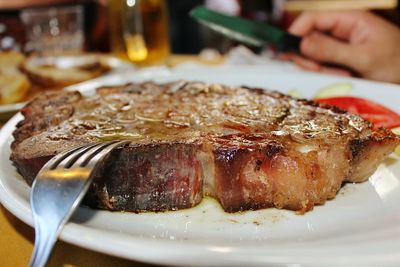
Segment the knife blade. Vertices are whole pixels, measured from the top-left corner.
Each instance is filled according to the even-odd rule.
[[[227,37],[249,45],[258,47],[271,46],[275,47],[279,51],[289,51],[298,52],[300,46],[301,38],[271,25],[238,17],[225,15],[218,12],[213,11],[202,6],[198,6],[190,11],[190,16],[192,17],[202,24],[226,36]]]

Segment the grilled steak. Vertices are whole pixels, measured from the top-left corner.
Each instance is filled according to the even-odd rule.
[[[96,176],[84,202],[92,207],[113,210],[139,211],[148,210],[155,211],[172,210],[191,207],[199,203],[203,196],[207,195],[217,198],[226,212],[272,207],[290,209],[303,213],[335,196],[344,181],[361,182],[374,172],[379,163],[400,143],[398,138],[386,129],[374,130],[371,123],[337,108],[305,100],[298,100],[277,92],[243,87],[232,87],[194,82],[179,82],[161,85],[148,82],[117,87],[99,88],[94,97],[83,97],[77,92],[61,92],[49,93],[39,97],[25,107],[22,112],[25,117],[17,126],[13,137],[11,159],[21,174],[30,185],[39,169],[54,155],[66,149],[92,142],[114,139],[128,139],[133,141],[129,145],[113,152],[102,175]]]

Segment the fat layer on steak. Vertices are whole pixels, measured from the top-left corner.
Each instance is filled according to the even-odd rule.
[[[17,126],[14,135],[11,158],[21,175],[31,184],[38,171],[50,158],[63,150],[88,143],[116,139],[130,139],[131,143],[113,153],[107,162],[103,173],[95,178],[84,202],[91,207],[113,210],[140,211],[158,211],[188,208],[198,204],[205,195],[215,197],[227,212],[274,207],[294,210],[303,213],[335,196],[343,182],[360,182],[366,180],[383,160],[399,143],[399,139],[387,129],[374,129],[371,123],[335,107],[315,103],[311,101],[295,99],[277,92],[256,88],[234,87],[196,82],[180,82],[157,84],[149,82],[116,87],[98,88],[96,96],[84,97],[78,92],[55,92],[42,95],[27,105],[22,111],[25,118]]]

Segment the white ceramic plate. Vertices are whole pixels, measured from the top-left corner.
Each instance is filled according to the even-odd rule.
[[[368,181],[360,184],[348,184],[342,188],[335,199],[301,216],[289,211],[270,209],[233,214],[224,213],[215,201],[206,198],[198,207],[175,212],[134,214],[102,211],[80,208],[61,233],[61,239],[79,246],[122,257],[152,263],[186,266],[226,265],[235,266],[400,266],[400,160],[392,155]],[[96,85],[148,80],[165,81],[180,79],[219,82],[227,84],[256,86],[276,89],[285,92],[295,88],[300,91],[307,97],[311,97],[319,88],[337,82],[351,82],[354,86],[354,95],[362,96],[381,102],[399,112],[400,86],[308,73],[293,73],[267,72],[259,67],[183,70],[170,71],[163,69],[156,69],[99,79],[95,83],[89,83],[79,89],[89,94]],[[11,134],[15,125],[22,117],[18,114],[8,122],[0,132],[0,199],[4,206],[26,223],[32,225],[31,213],[28,200],[29,188],[15,170],[8,158],[10,153]]]
[[[49,64],[54,65],[60,68],[66,68],[82,64],[87,64],[87,63],[95,60],[99,56],[96,54],[84,54],[80,56],[51,56],[34,58],[29,61],[29,64],[34,66],[39,65]],[[126,61],[124,61],[112,56],[104,55],[99,54],[102,61],[111,67],[111,71],[104,74],[104,76],[108,76],[117,73],[122,73],[134,69],[134,65]],[[26,102],[20,102],[18,103],[0,105],[0,120],[5,120],[9,118],[25,106]]]

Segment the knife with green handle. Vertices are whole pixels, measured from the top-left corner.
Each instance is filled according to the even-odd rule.
[[[202,7],[197,7],[191,10],[190,15],[202,24],[230,38],[246,44],[259,47],[272,46],[281,51],[289,51],[298,52],[300,46],[301,38],[287,32],[278,28],[265,23],[258,22],[245,19],[239,17],[229,16],[213,11],[201,6]]]

